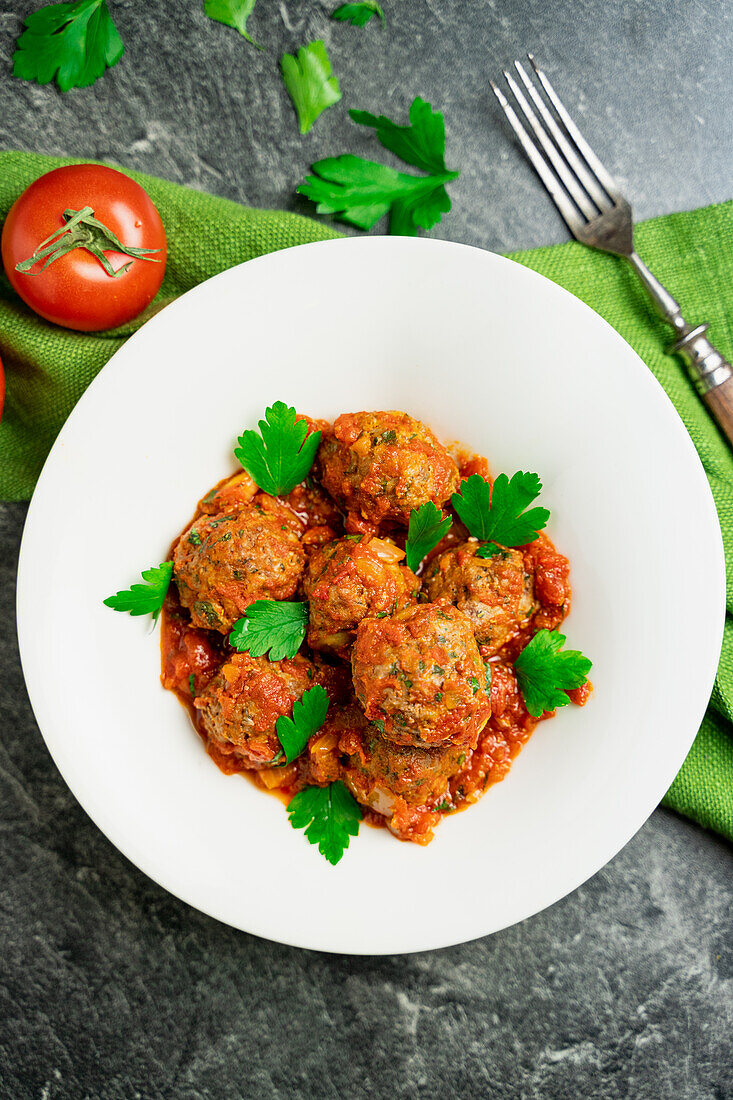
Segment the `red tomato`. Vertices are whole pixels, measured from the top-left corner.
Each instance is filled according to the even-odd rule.
[[[3,265],[11,285],[30,308],[50,322],[80,331],[96,331],[118,326],[137,316],[153,299],[162,282],[166,258],[166,236],[158,211],[144,190],[129,177],[109,167],[87,164],[58,168],[38,178],[14,203],[5,221],[1,244]],[[133,258],[103,245],[102,250],[116,273],[127,264],[131,266],[117,277],[107,273],[99,259],[80,245],[55,259],[39,275],[16,271],[17,264],[30,258],[46,238],[65,227],[64,210],[78,211],[90,206],[96,219],[113,232],[124,247],[156,249],[151,259]],[[38,261],[31,270],[39,272],[43,261]]]

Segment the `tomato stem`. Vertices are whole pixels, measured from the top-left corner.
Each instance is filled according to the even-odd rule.
[[[30,257],[16,264],[15,269],[19,272],[31,275],[39,275],[53,262],[76,248],[82,248],[91,253],[102,265],[106,273],[112,277],[119,277],[131,267],[133,259],[162,262],[151,254],[162,250],[125,246],[114,233],[94,216],[94,209],[86,206],[79,210],[66,209],[63,213],[64,225],[39,244]],[[104,251],[116,251],[133,258],[115,272]],[[31,269],[42,260],[42,265],[36,272]]]

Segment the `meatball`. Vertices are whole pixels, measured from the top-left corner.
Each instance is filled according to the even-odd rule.
[[[431,500],[440,507],[460,485],[458,468],[446,450],[425,425],[402,412],[362,412],[338,416],[331,430],[325,433],[318,453],[323,487],[348,511],[347,529],[373,532],[381,525],[408,525],[411,510]]]
[[[420,582],[406,566],[399,564],[405,555],[392,541],[366,536],[349,536],[327,544],[310,556],[303,583],[304,593],[309,602],[308,644],[314,649],[330,651],[348,659],[348,650],[354,639],[358,623],[367,616],[381,617],[402,609],[415,601]]]
[[[305,553],[292,521],[299,522],[287,505],[266,497],[266,503],[253,503],[217,516],[200,515],[181,537],[173,553],[174,575],[182,605],[190,610],[192,622],[196,626],[227,632],[250,604],[260,598],[282,600],[290,598],[296,591],[305,563]]]
[[[253,658],[247,653],[236,653],[231,655],[216,675],[193,702],[200,715],[200,724],[207,736],[216,756],[234,756],[244,767],[255,769],[268,766],[279,753],[281,748],[276,732],[277,719],[282,715],[291,716],[294,703],[316,682],[316,669],[307,658],[297,655],[292,660],[272,661],[264,657]]]
[[[367,717],[378,724],[387,738],[397,744],[422,746],[449,743],[474,748],[479,733],[490,716],[490,705],[486,690],[485,667],[478,650],[470,620],[464,613],[446,602],[411,606],[391,617],[383,619],[367,618],[360,623],[352,653],[352,669],[355,691]]]
[[[357,706],[344,709],[351,719],[339,738],[339,749],[344,755],[344,779],[358,802],[389,818],[398,808],[400,800],[410,806],[433,806],[445,796],[449,780],[463,765],[467,754],[461,747],[450,744],[444,747],[424,748],[394,744],[381,734],[377,728],[365,718]]]
[[[537,607],[533,594],[532,575],[526,571],[522,552],[515,549],[502,549],[491,557],[482,558],[476,554],[481,544],[473,538],[461,545],[449,549],[430,562],[424,580],[424,593],[430,601],[445,599],[467,614],[473,626],[477,642],[485,648],[484,655],[494,655],[521,630]]]

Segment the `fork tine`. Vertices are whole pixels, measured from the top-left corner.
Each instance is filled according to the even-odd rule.
[[[539,66],[533,54],[528,53],[528,58],[548,98],[554,107],[566,130],[605,190],[615,203],[620,201],[622,197],[618,189],[616,182],[597,157],[573,121],[543,70]]]
[[[584,223],[570,197],[564,189],[559,178],[541,154],[520,121],[516,113],[500,89],[494,82],[490,80],[490,85],[510,124],[528,157],[551,196],[573,235],[576,236],[582,230]]]
[[[537,110],[564,157],[586,191],[601,212],[610,209],[613,203],[598,182],[588,170],[565,136],[520,62],[515,60],[514,65]]]
[[[588,198],[562,158],[541,124],[516,82],[508,71],[504,69],[503,74],[507,83],[538,142],[541,146],[563,184],[577,206],[589,221],[597,215],[597,211]]]

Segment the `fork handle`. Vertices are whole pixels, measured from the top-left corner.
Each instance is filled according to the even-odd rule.
[[[646,266],[636,253],[632,252],[628,258],[644,284],[660,315],[675,329],[677,340],[667,350],[667,354],[679,354],[685,363],[689,375],[698,392],[729,441],[733,446],[733,367],[708,339],[706,335],[708,324],[690,325],[685,321],[678,303]]]

